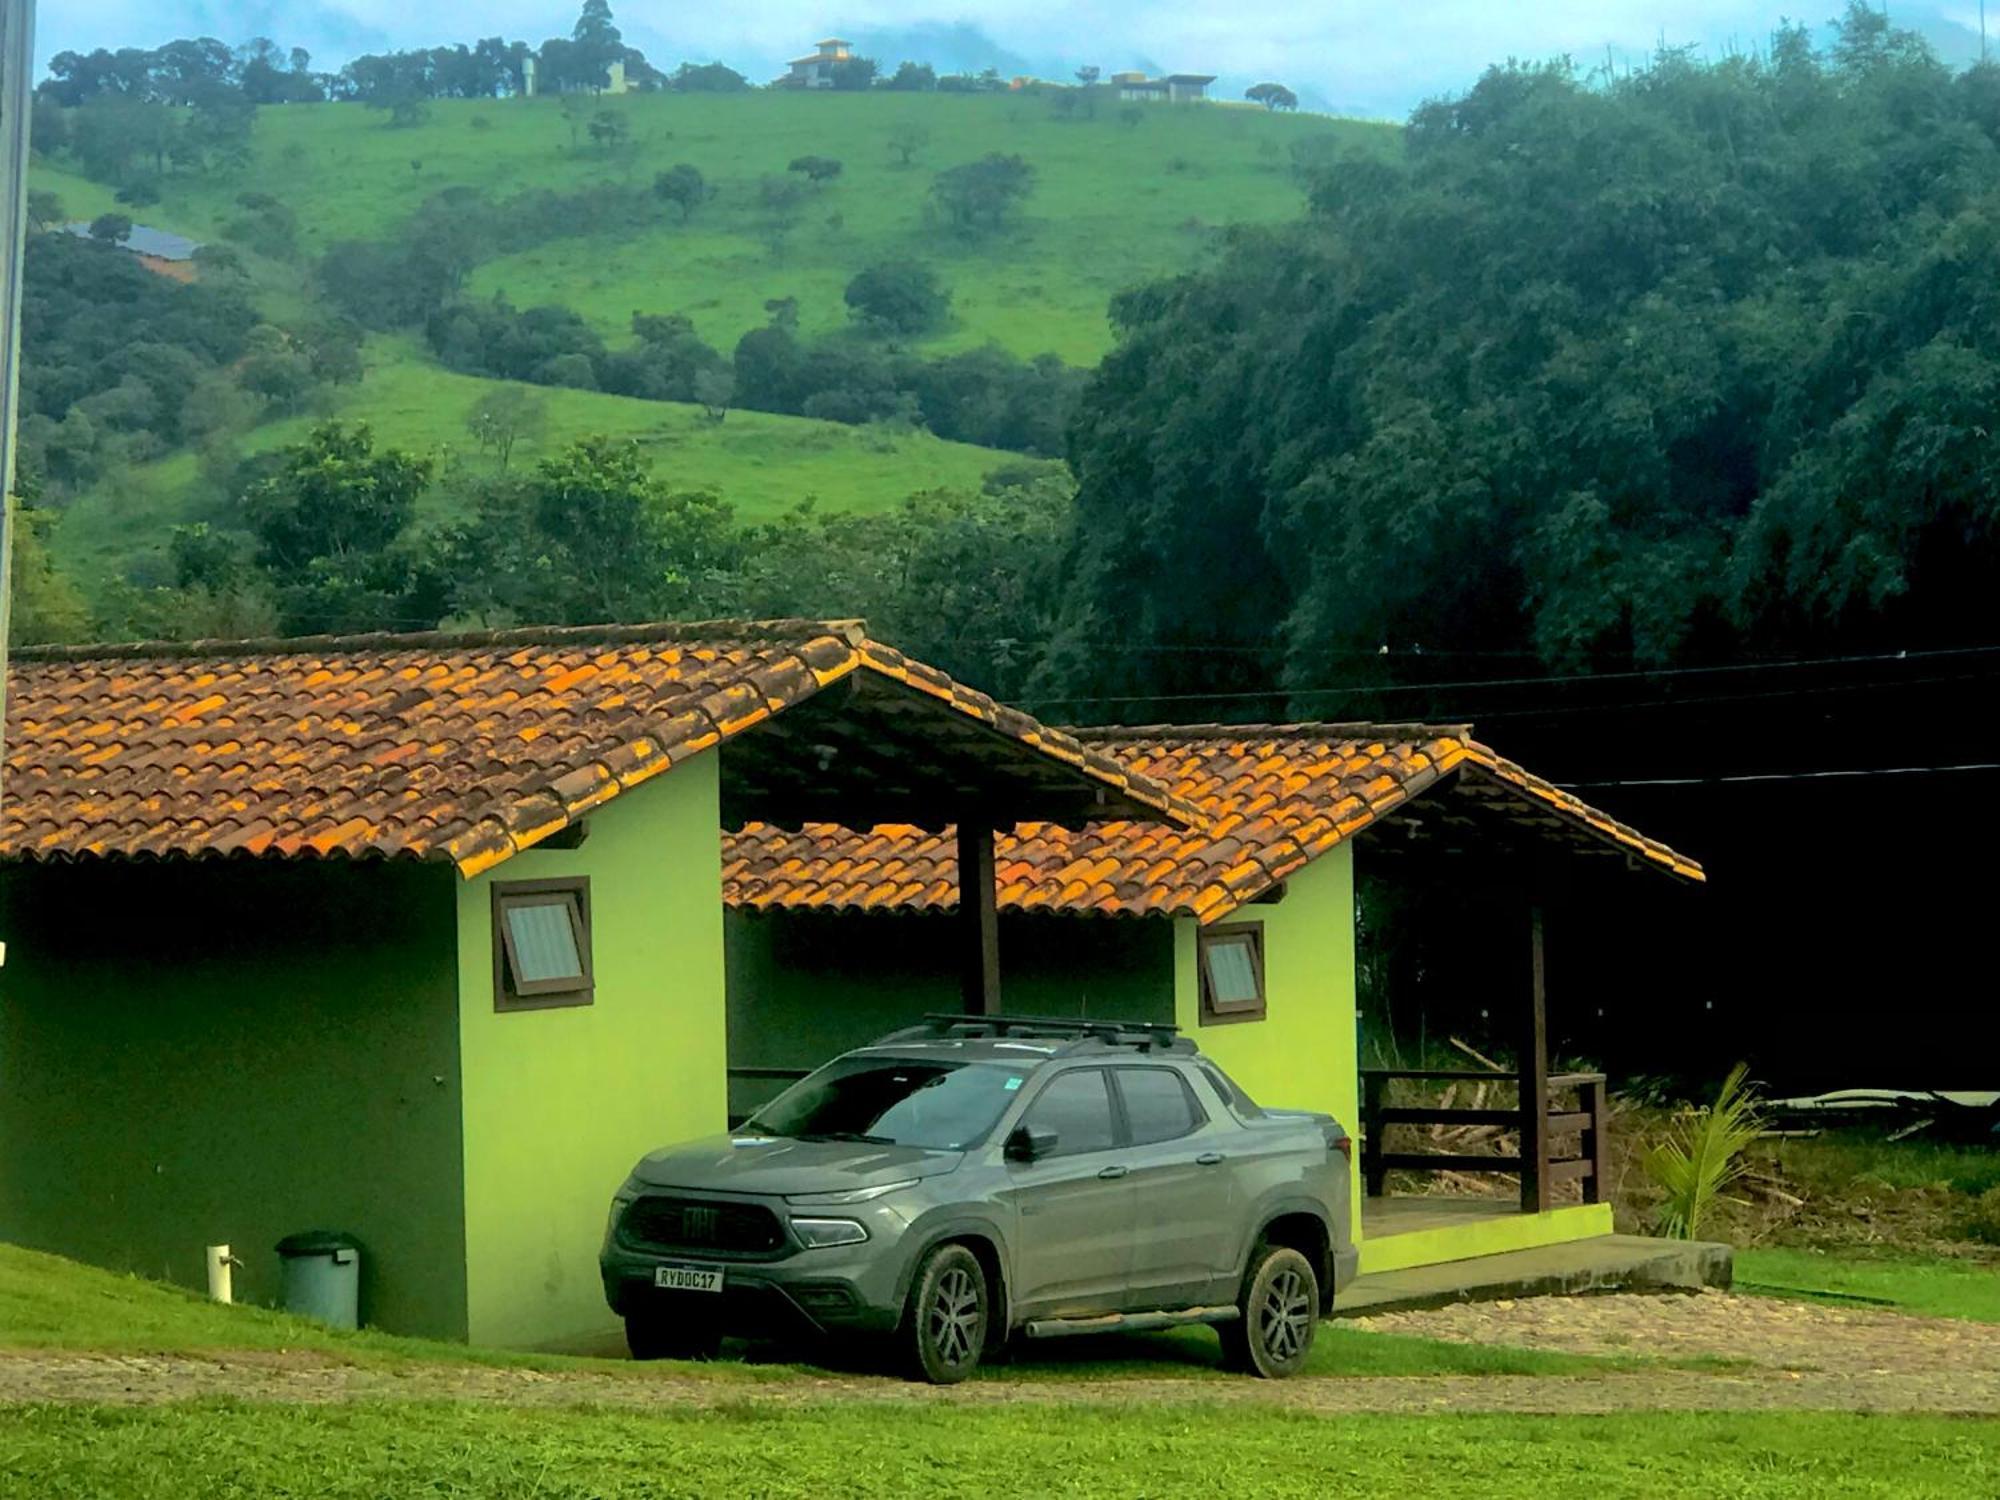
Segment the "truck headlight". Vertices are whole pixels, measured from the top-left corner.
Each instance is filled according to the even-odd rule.
[[[818,1207],[847,1206],[872,1201],[886,1195],[916,1186],[919,1179],[909,1179],[867,1187],[813,1194],[787,1196],[786,1202],[791,1205]]]
[[[614,1236],[620,1219],[625,1211],[636,1198],[636,1194],[621,1193],[613,1196],[609,1207],[606,1228],[607,1241]]]
[[[827,1248],[862,1243],[869,1238],[866,1228],[857,1221],[846,1219],[794,1218],[790,1220],[792,1229],[802,1244],[808,1248]]]

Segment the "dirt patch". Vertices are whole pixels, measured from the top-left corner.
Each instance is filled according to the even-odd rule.
[[[1690,1295],[1551,1297],[1462,1305],[1426,1311],[1392,1312],[1351,1320],[1354,1327],[1452,1341],[1588,1354],[1641,1355],[1675,1359],[1707,1357],[1748,1362],[1766,1370],[1855,1375],[1919,1374],[1940,1379],[2000,1371],[2000,1325],[1914,1316],[1879,1310],[1852,1310],[1709,1291]]]
[[[0,1404],[43,1402],[131,1404],[226,1396],[249,1400],[312,1403],[366,1400],[446,1400],[528,1407],[591,1405],[642,1411],[860,1401],[958,1404],[1256,1405],[1309,1412],[1446,1412],[1591,1413],[1642,1410],[1826,1410],[2000,1415],[2000,1327],[1706,1294],[1695,1296],[1553,1298],[1378,1315],[1355,1326],[1445,1340],[1587,1353],[1719,1358],[1737,1362],[1719,1370],[1648,1369],[1575,1377],[1334,1377],[1277,1382],[1119,1377],[979,1381],[944,1390],[882,1377],[831,1374],[757,1380],[708,1376],[673,1367],[623,1374],[444,1365],[349,1365],[306,1353],[137,1356],[39,1352],[0,1355]]]

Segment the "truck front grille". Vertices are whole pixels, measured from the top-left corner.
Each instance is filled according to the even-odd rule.
[[[657,1196],[640,1197],[627,1209],[621,1228],[626,1239],[659,1250],[741,1254],[769,1254],[783,1248],[783,1230],[775,1214],[760,1205]]]

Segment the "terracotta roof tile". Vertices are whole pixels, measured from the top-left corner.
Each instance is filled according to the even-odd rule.
[[[1200,817],[1147,777],[868,639],[860,622],[772,621],[213,643],[37,648],[17,652],[11,669],[0,856],[273,854],[330,856],[372,853],[450,860],[468,877],[497,864],[627,790],[857,672],[886,677],[1070,766],[1131,804],[1186,823]]]
[[[1110,915],[1192,915],[1217,922],[1336,846],[1454,775],[1478,779],[1516,801],[1553,814],[1572,831],[1688,881],[1705,879],[1700,865],[1583,803],[1473,740],[1467,726],[1292,725],[1242,727],[1172,726],[1117,732],[1078,732],[1088,758],[1104,757],[1163,783],[1206,813],[1206,825],[1192,830],[1139,821],[1105,821],[1076,832],[1041,823],[1025,823],[996,840],[997,899],[1005,909],[1060,909]],[[725,898],[744,908],[941,909],[957,905],[956,835],[890,825],[861,834],[823,823],[789,831],[753,824],[726,838]],[[929,884],[888,889],[852,858],[860,847],[878,851],[886,839],[903,862],[933,872]]]

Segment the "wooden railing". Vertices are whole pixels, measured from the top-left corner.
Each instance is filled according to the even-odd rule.
[[[1380,1197],[1390,1170],[1520,1174],[1522,1212],[1547,1211],[1555,1183],[1580,1182],[1584,1203],[1602,1202],[1606,1187],[1606,1080],[1603,1074],[1522,1075],[1472,1070],[1363,1069],[1362,1074],[1362,1171],[1368,1196]],[[1385,1144],[1388,1126],[1517,1127],[1522,1145],[1516,1156],[1388,1151]],[[1403,1106],[1388,1104],[1389,1087],[1393,1080],[1463,1083],[1508,1083],[1520,1086],[1521,1103],[1514,1107]],[[1556,1137],[1579,1136],[1581,1146],[1576,1156],[1554,1157],[1551,1144]],[[1551,1098],[1558,1091],[1575,1090],[1575,1107],[1558,1109]]]

